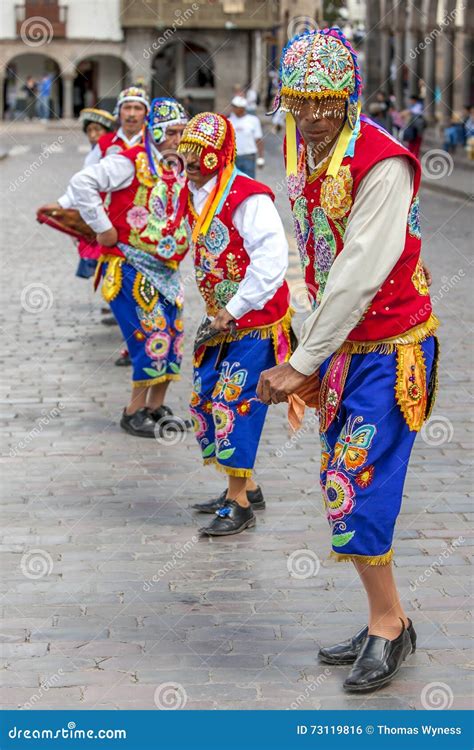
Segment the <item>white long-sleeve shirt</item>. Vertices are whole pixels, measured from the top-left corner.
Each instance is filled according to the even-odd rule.
[[[64,208],[69,208],[69,201],[80,213],[82,218],[97,234],[112,228],[112,224],[105,210],[100,193],[107,193],[128,187],[133,181],[135,174],[135,166],[131,160],[120,154],[113,154],[103,158],[96,164],[85,168],[73,176],[66,190],[65,194],[58,199],[59,204]],[[153,149],[154,158],[158,161],[162,158],[160,153],[157,149]]]
[[[346,226],[343,251],[337,256],[331,267],[321,301],[317,309],[307,317],[303,325],[299,345],[289,360],[292,367],[303,374],[310,375],[332,354],[340,347],[359,320],[402,254],[405,243],[407,219],[413,192],[413,170],[407,159],[402,157],[392,157],[381,161],[372,168],[359,185]]]
[[[124,142],[127,149],[141,142],[142,134],[141,130],[137,133],[129,138],[125,135],[122,126],[116,131],[116,136]],[[86,157],[84,164],[85,167],[97,164],[103,158],[101,150],[98,143],[91,150]]]
[[[282,222],[272,200],[268,195],[256,194],[248,197],[235,209],[232,218],[233,223],[243,240],[243,245],[250,259],[245,275],[239,286],[238,291],[226,305],[226,309],[236,320],[251,311],[262,309],[283,283],[288,265],[288,245]],[[192,194],[194,209],[199,214],[202,210],[216,182],[216,178],[212,178],[202,188],[198,188],[190,181],[189,188]]]

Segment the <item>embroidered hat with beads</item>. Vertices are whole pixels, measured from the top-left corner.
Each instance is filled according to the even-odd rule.
[[[198,155],[201,173],[207,175],[215,172],[217,176],[216,183],[196,224],[193,231],[193,240],[200,233],[205,235],[218,208],[228,191],[236,174],[235,165],[236,153],[235,134],[234,129],[230,121],[222,115],[204,111],[191,119],[185,129],[177,152],[183,154],[191,152]]]
[[[356,53],[338,26],[315,31],[306,31],[290,40],[283,50],[280,65],[278,92],[274,101],[273,113],[281,107],[287,114],[287,174],[296,174],[296,129],[294,116],[298,115],[304,102],[308,99],[321,100],[323,116],[335,116],[345,119],[345,126],[342,131],[335,152],[335,157],[328,170],[328,174],[336,172],[340,164],[340,156],[343,145],[348,143],[358,120],[360,96],[362,85]]]
[[[145,89],[135,86],[131,86],[121,91],[118,97],[114,111],[114,115],[118,118],[121,106],[127,102],[138,102],[144,105],[147,113],[149,112],[150,106],[149,100]]]

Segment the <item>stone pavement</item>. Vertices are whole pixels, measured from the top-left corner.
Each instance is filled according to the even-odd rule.
[[[425,191],[422,195],[425,255],[432,269],[435,304],[443,323],[440,396],[433,417],[416,444],[395,544],[397,573],[403,597],[419,635],[419,647],[391,686],[371,696],[345,696],[340,685],[348,669],[324,667],[316,659],[318,646],[349,635],[367,620],[364,603],[351,566],[328,562],[329,536],[319,493],[317,424],[311,414],[297,437],[288,435],[283,405],[270,410],[257,467],[257,477],[266,492],[267,510],[259,515],[256,529],[228,539],[197,540],[198,519],[187,506],[221,492],[223,477],[201,466],[193,436],[176,445],[132,438],[121,431],[117,423],[128,392],[129,371],[112,366],[121,344],[118,330],[100,325],[100,300],[89,282],[74,277],[77,257],[71,241],[35,223],[35,207],[60,195],[69,175],[82,164],[84,147],[81,131],[47,130],[27,134],[11,130],[3,138],[13,150],[2,164],[4,196],[2,210],[4,280],[2,365],[5,375],[1,409],[4,444],[1,558],[2,612],[1,705],[6,708],[271,708],[467,708],[471,684],[470,658],[471,616],[469,611],[472,424],[470,336],[472,332],[470,214],[468,203]],[[267,165],[261,177],[274,187],[287,229],[291,232],[278,139],[269,135]],[[190,338],[202,311],[187,258],[184,269],[187,293],[186,325]],[[190,345],[188,340],[183,379],[171,387],[169,403],[180,413],[185,413],[190,384]],[[303,315],[303,293],[295,253],[289,275],[300,320]]]

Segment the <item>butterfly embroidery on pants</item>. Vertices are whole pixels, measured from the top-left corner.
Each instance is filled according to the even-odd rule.
[[[367,459],[368,451],[371,445],[373,438],[376,433],[376,429],[375,425],[367,424],[356,428],[356,424],[363,421],[363,416],[358,416],[353,418],[349,417],[337,440],[334,451],[334,458],[332,462],[338,466],[344,464],[346,469],[350,471],[356,469],[364,464]]]
[[[240,363],[235,363],[231,364],[224,360],[222,367],[221,373],[212,393],[212,398],[218,398],[222,395],[226,401],[234,401],[238,399],[246,382],[247,376],[247,370],[243,369],[233,369],[239,367]]]

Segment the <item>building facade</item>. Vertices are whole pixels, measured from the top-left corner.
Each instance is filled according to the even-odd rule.
[[[241,0],[186,0],[177,4],[170,0],[26,0],[20,5],[14,0],[4,0],[0,5],[0,37],[2,109],[19,117],[27,102],[24,86],[29,75],[39,80],[46,74],[52,74],[51,108],[56,117],[72,118],[85,106],[101,106],[110,110],[121,87],[138,82],[144,83],[152,95],[171,95],[186,100],[192,110],[212,109],[226,111],[235,88],[248,86],[252,82],[261,80],[267,53],[266,48],[268,36],[278,27],[280,15],[279,0]]]

